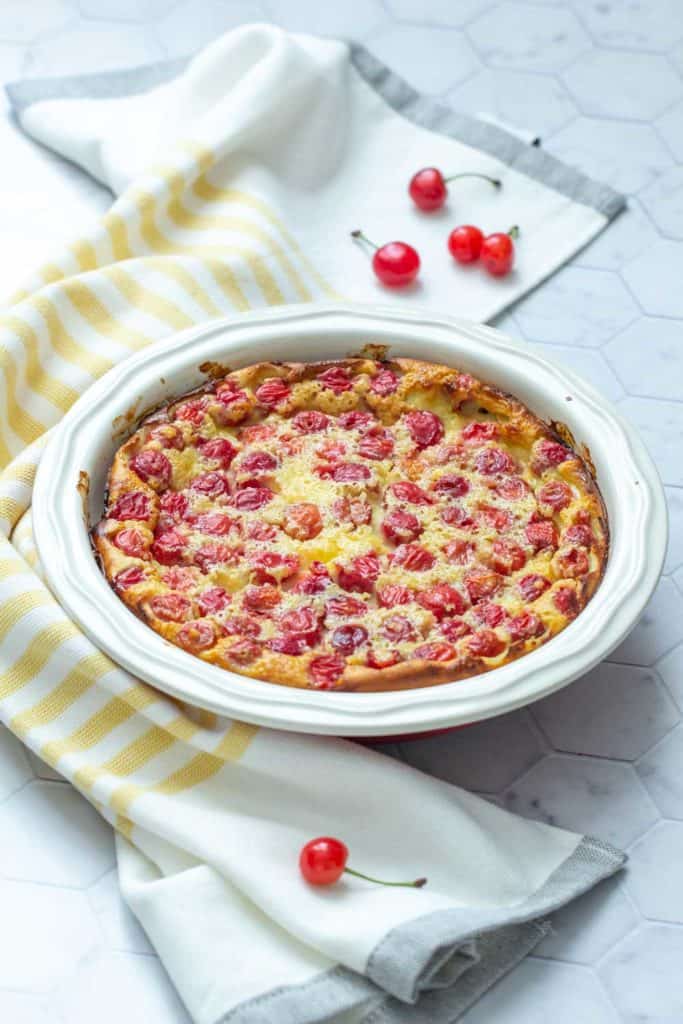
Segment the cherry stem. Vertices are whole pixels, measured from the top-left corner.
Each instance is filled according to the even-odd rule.
[[[520,235],[520,229],[518,225],[514,225],[509,229],[507,233],[511,239],[516,239]]]
[[[373,883],[386,886],[420,888],[424,886],[427,882],[427,878],[419,878],[413,881],[403,882],[397,882],[381,880],[357,871],[348,867],[343,870],[354,876]]]
[[[355,239],[361,240],[365,242],[370,245],[373,249],[378,250],[379,246],[373,242],[360,230],[356,229],[351,232],[351,237]]]
[[[463,178],[471,178],[469,177],[479,178],[487,181],[496,188],[502,188],[502,183],[500,180],[484,174],[475,172],[463,172],[443,179],[447,183]]]

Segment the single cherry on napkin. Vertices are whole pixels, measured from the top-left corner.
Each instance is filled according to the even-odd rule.
[[[495,233],[485,237],[482,244],[480,256],[482,262],[487,271],[494,276],[504,276],[513,268],[515,249],[513,240],[519,236],[519,227],[515,225],[506,233]]]
[[[300,851],[299,864],[302,875],[309,884],[317,886],[331,885],[338,881],[344,872],[377,884],[389,886],[420,888],[426,884],[427,878],[421,878],[408,882],[393,882],[377,879],[349,868],[347,864],[349,850],[341,840],[331,837],[318,837],[307,842]]]
[[[359,230],[353,230],[350,235],[355,239],[365,242],[375,250],[372,261],[373,269],[379,280],[384,284],[391,287],[401,287],[411,284],[418,274],[420,267],[420,259],[416,250],[405,242],[395,241],[378,246],[368,238]]]
[[[488,182],[497,189],[501,188],[502,184],[500,180],[485,174],[476,172],[465,172],[445,177],[439,169],[432,167],[427,167],[420,170],[411,178],[408,191],[415,204],[423,211],[433,211],[440,208],[445,202],[448,195],[447,184],[465,178],[479,178]]]
[[[452,230],[448,238],[448,247],[454,259],[461,264],[468,264],[479,259],[484,238],[483,232],[478,227],[471,225],[461,225]]]

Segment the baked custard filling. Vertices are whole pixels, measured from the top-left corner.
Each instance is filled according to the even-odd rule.
[[[432,685],[477,675],[526,654],[555,636],[581,612],[599,584],[607,558],[608,530],[604,506],[587,460],[517,399],[454,368],[408,359],[352,358],[326,363],[261,363],[228,373],[154,411],[119,449],[110,468],[105,513],[92,534],[102,569],[120,599],[162,637],[202,660],[247,676],[289,686],[326,690],[377,691]]]

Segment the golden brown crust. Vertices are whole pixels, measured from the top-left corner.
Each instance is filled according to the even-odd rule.
[[[405,358],[381,362],[361,357],[315,363],[261,363],[221,376],[223,368],[211,363],[207,384],[151,413],[117,452],[110,471],[106,513],[93,532],[93,542],[106,577],[127,606],[165,638],[207,661],[247,675],[287,685],[358,690],[405,689],[467,678],[519,658],[555,635],[584,607],[600,582],[609,545],[605,510],[589,466],[553,427],[545,424],[513,396],[452,368]],[[376,580],[355,585],[346,578],[359,559],[374,551],[380,564]],[[323,432],[299,430],[294,416],[304,410],[330,418]],[[366,610],[342,617],[329,609],[342,596],[362,603]],[[428,495],[416,503],[397,498],[392,486],[403,481]],[[394,587],[408,588],[408,603],[385,607],[383,595]],[[408,516],[408,535],[387,533],[388,515]],[[329,577],[319,593],[305,589],[317,563]],[[363,628],[366,638],[347,651],[341,641],[350,626]],[[302,613],[314,617],[310,630],[284,630]],[[235,451],[223,460],[205,455],[219,442]],[[285,386],[276,403],[263,398],[278,378]],[[336,661],[338,671],[313,671],[318,659]],[[315,533],[294,519],[295,510],[314,519]],[[254,488],[270,495],[262,506],[250,507]],[[344,413],[365,415],[363,425],[345,425]],[[417,569],[406,546],[422,550]],[[396,387],[380,387],[382,377],[395,380]],[[428,435],[436,417],[438,438],[433,439]],[[540,500],[554,494],[559,507]],[[455,476],[455,492],[445,486]]]

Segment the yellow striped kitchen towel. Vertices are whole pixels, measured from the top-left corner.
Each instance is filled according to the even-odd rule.
[[[338,288],[356,299],[428,303],[479,320],[490,318],[546,276],[606,225],[621,207],[622,198],[493,126],[455,115],[419,97],[362,49],[250,25],[225,36],[192,62],[80,80],[19,84],[8,89],[23,129],[88,170],[119,196],[99,224],[52,259],[3,308],[0,325],[0,720],[83,793],[116,829],[122,886],[198,1024],[375,1020],[391,1024],[409,1021],[415,1002],[430,1021],[450,1021],[527,952],[544,932],[536,919],[620,867],[621,854],[593,840],[511,817],[497,808],[351,743],[271,732],[185,707],[117,667],[71,622],[43,582],[32,535],[31,491],[46,434],[94,380],[132,352],[209,318],[260,306],[332,298]],[[364,257],[346,238],[359,223],[381,239],[405,236],[435,253],[434,225],[408,208],[404,182],[423,163],[493,173],[505,182],[500,196],[471,189],[464,197],[484,225],[524,224],[519,270],[504,282],[457,276],[443,258],[425,259],[422,289],[409,295],[379,293]],[[308,837],[341,832],[367,871],[411,876],[416,866],[431,879],[425,890],[378,889],[354,879],[331,894],[312,890],[297,876],[297,850]]]

